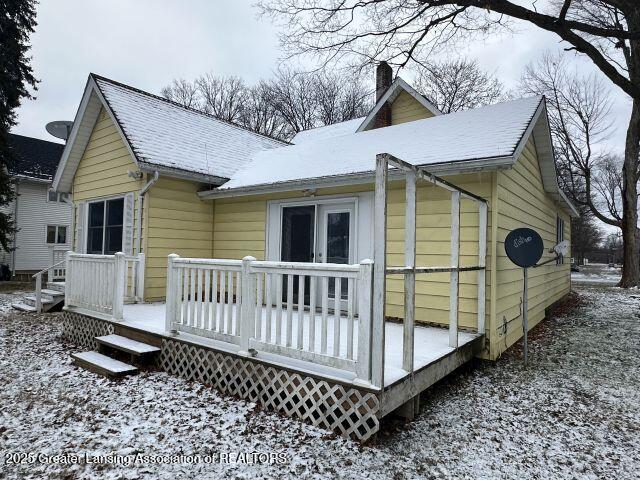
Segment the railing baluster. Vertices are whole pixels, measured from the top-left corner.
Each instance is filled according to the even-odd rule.
[[[210,276],[212,272],[211,270],[204,270],[204,292],[203,315],[203,328],[208,330],[212,330],[210,320]]]
[[[316,314],[315,310],[316,308],[316,284],[317,276],[310,276],[310,299],[308,331],[308,348],[310,352],[315,352],[315,334],[316,326],[315,322]]]
[[[265,336],[265,341],[270,343],[272,340],[271,336],[272,326],[272,293],[271,288],[273,275],[269,273],[265,273],[265,293],[266,313]]]
[[[293,283],[294,275],[289,274],[287,278],[287,313],[286,336],[286,346],[291,348],[292,342],[292,333],[293,311],[293,302],[294,304],[293,295]]]
[[[199,268],[197,271],[197,289],[196,296],[197,294],[196,313],[196,321],[194,326],[201,328],[204,328],[203,315],[202,309],[203,307],[203,274],[202,276],[203,271]]]
[[[336,276],[334,287],[334,330],[333,355],[337,357],[340,356],[340,344],[341,322],[341,278]]]
[[[236,277],[236,288],[235,315],[235,319],[234,326],[235,324],[234,332],[236,335],[240,335],[241,328],[240,327],[241,320],[242,298],[242,293],[241,272],[239,272],[235,275]]]
[[[189,325],[189,269],[185,267],[182,270],[183,283],[182,300],[182,308],[183,306],[181,323],[185,325]]]
[[[196,286],[196,269],[191,268],[190,271],[190,281],[189,310],[189,316],[190,314],[189,323],[190,326],[197,326],[197,320],[195,316],[196,310],[195,294]]]
[[[276,274],[277,281],[276,286],[277,290],[276,291],[277,298],[276,299],[276,335],[275,344],[282,344],[282,318],[283,314],[282,310],[282,306],[283,274]]]
[[[225,332],[225,322],[227,306],[226,305],[226,273],[222,270],[220,273],[220,284],[219,305],[220,309],[219,318],[219,329],[220,333]]]
[[[348,284],[347,305],[348,316],[347,317],[347,352],[346,354],[348,359],[353,359],[353,348],[354,326],[354,279],[347,279]]]
[[[226,327],[225,332],[230,335],[233,334],[233,318],[234,296],[234,291],[233,272],[229,271],[227,275],[227,282],[228,286],[227,293],[227,298],[225,315]]]
[[[218,270],[212,270],[212,306],[211,320],[212,326],[212,330],[217,332],[221,331],[219,326],[217,317],[218,311]]]
[[[262,315],[263,293],[263,274],[259,272],[256,276],[256,293],[257,295],[256,300],[255,325],[255,333],[254,331],[255,338],[260,339],[262,336]]]
[[[327,351],[327,340],[328,306],[328,277],[322,277],[322,306],[321,329],[321,353],[326,355]]]
[[[305,276],[301,274],[298,278],[299,285],[298,286],[298,313],[297,320],[298,318],[297,331],[297,349],[303,349],[304,321],[304,310],[305,305],[304,301],[305,293]]]

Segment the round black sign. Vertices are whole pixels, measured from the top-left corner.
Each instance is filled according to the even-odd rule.
[[[540,259],[544,251],[543,241],[539,234],[530,228],[519,228],[510,232],[507,236],[504,243],[506,253],[509,259],[515,264],[524,268],[534,266]]]

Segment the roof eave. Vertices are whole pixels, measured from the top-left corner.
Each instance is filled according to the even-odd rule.
[[[368,171],[349,174],[294,180],[270,184],[265,184],[227,189],[214,189],[197,193],[200,197],[205,200],[291,191],[354,185],[369,183],[373,183],[375,179],[375,171]],[[512,168],[514,161],[513,155],[487,158],[427,165],[421,165],[434,175],[451,175],[501,170]],[[389,169],[389,180],[399,180],[403,178],[403,174],[395,169]]]
[[[162,175],[184,180],[188,180],[208,184],[219,186],[230,180],[228,178],[200,173],[182,169],[158,165],[140,160],[138,164],[141,171],[146,172],[157,172]]]

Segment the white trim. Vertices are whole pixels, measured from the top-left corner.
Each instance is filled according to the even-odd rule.
[[[393,102],[401,92],[401,90],[404,90],[434,115],[442,115],[441,111],[400,77],[397,77],[381,98],[376,103],[376,104],[363,121],[356,131],[356,133],[369,129],[377,114],[384,104],[389,101]]]

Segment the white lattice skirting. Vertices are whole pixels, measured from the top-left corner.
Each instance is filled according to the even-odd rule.
[[[379,430],[378,414],[380,405],[378,394],[350,387],[282,368],[268,365],[256,360],[219,352],[208,348],[163,337],[159,365],[162,370],[188,380],[200,382],[213,387],[221,393],[254,402],[267,410],[274,411],[363,442]],[[93,336],[113,333],[114,326],[109,322],[98,320],[76,313],[64,312],[64,336],[76,344],[89,347],[94,345]]]
[[[85,348],[97,349],[99,347],[94,337],[102,336],[114,333],[114,327],[111,323],[71,312],[63,312],[63,337],[72,343]]]

